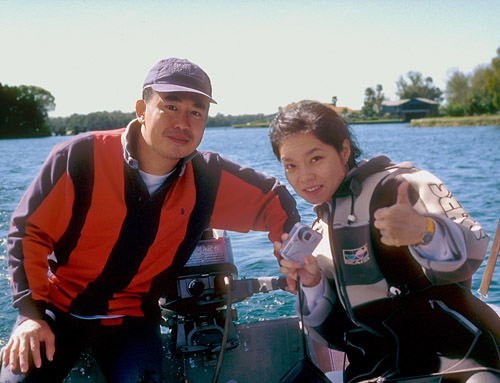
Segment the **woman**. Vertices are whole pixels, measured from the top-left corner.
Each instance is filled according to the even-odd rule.
[[[470,279],[484,258],[489,238],[477,222],[471,219],[438,178],[427,172],[414,168],[411,163],[393,164],[387,157],[379,156],[367,161],[355,162],[360,153],[344,122],[334,110],[318,102],[304,101],[285,108],[271,125],[270,134],[273,151],[284,167],[287,179],[298,195],[313,205],[318,217],[313,227],[323,235],[323,240],[301,268],[299,263],[280,259],[281,270],[287,277],[290,291],[295,292],[295,281],[299,276],[305,299],[303,310],[305,323],[310,332],[326,342],[329,347],[345,351],[350,363],[344,373],[344,382],[376,381],[381,377],[390,381],[411,377],[421,382],[424,376],[438,373],[443,376],[443,381],[500,382],[500,321],[496,313],[470,293]],[[275,250],[282,248],[278,241]]]

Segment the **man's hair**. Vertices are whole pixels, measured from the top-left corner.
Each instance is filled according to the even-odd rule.
[[[355,159],[359,157],[361,152],[357,145],[355,138],[346,124],[336,111],[326,104],[314,101],[304,100],[304,101],[286,106],[276,117],[270,126],[270,138],[273,151],[278,160],[280,160],[279,148],[282,141],[289,137],[299,133],[313,133],[319,140],[328,145],[333,146],[338,152],[342,151],[344,139],[350,140],[351,154],[348,160],[349,170],[357,165]]]
[[[152,87],[148,86],[143,89],[142,99],[143,99],[145,103],[148,103],[150,101],[153,96],[153,95],[155,92]]]

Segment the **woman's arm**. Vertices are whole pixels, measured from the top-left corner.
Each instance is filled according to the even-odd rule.
[[[393,246],[408,246],[414,258],[422,267],[426,275],[433,284],[445,284],[469,280],[484,259],[489,240],[489,237],[478,223],[472,219],[439,179],[429,172],[419,170],[415,172],[402,175],[403,181],[399,186],[395,203],[386,207],[376,210],[374,214],[374,225],[382,234],[382,243]],[[441,242],[436,251],[441,251],[449,254],[426,254],[419,251],[421,241],[426,228],[426,219],[431,217],[441,234],[441,238],[435,238]],[[391,183],[387,183],[384,194],[391,194],[387,189]]]

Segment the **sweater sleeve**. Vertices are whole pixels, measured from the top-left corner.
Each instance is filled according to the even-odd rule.
[[[54,242],[62,235],[71,215],[71,207],[74,194],[71,182],[68,178],[66,169],[67,159],[67,151],[55,148],[47,158],[38,174],[26,191],[22,199],[12,215],[10,231],[7,238],[8,269],[9,269],[13,306],[19,310],[19,322],[29,319],[40,319],[44,313],[49,288],[48,271],[48,258],[53,250]]]
[[[336,301],[336,296],[334,291],[330,286],[326,277],[323,274],[319,284],[313,287],[307,287],[301,286],[302,292],[304,293],[303,314],[305,323],[309,326],[316,327],[322,324],[329,315],[334,302]],[[300,312],[299,301],[297,298],[296,303],[296,311],[298,315]]]
[[[302,311],[304,323],[307,327],[309,335],[319,343],[333,349],[342,350],[346,350],[346,344],[344,334],[345,329],[350,325],[345,311],[336,295],[333,281],[322,275],[321,281],[315,288],[309,289],[302,287],[301,288],[304,293],[303,310]],[[297,297],[295,307],[298,316],[300,314],[299,299]]]
[[[419,244],[409,245],[408,247],[413,256],[420,256],[424,258],[443,261],[448,260],[453,260],[453,255],[451,249],[447,242],[443,231],[440,227],[435,221],[430,218],[434,223],[434,234],[432,240],[427,244]]]
[[[295,201],[284,185],[274,178],[263,174],[250,168],[243,167],[226,159],[221,158],[222,171],[214,209],[211,222],[211,227],[241,232],[246,232],[250,230],[270,232],[268,236],[271,242],[279,240],[282,233],[290,231],[292,227],[300,218],[297,210]]]

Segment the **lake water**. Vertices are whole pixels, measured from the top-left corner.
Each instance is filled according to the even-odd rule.
[[[411,161],[418,167],[429,170],[439,177],[471,216],[481,223],[484,229],[493,237],[500,214],[500,127],[487,126],[477,127],[411,128],[406,124],[382,124],[378,125],[355,125],[352,129],[363,152],[363,157],[368,158],[378,154],[387,154],[394,162]],[[11,305],[6,258],[6,239],[11,214],[46,157],[55,144],[68,138],[62,136],[33,139],[0,140],[0,345],[4,345],[17,314]],[[250,166],[280,179],[287,185],[281,165],[272,154],[266,128],[235,129],[231,128],[213,128],[207,129],[200,148],[215,151],[245,166]],[[230,233],[235,261],[240,278],[250,278],[279,275],[278,266],[272,252],[272,246],[264,233],[251,232],[246,234]],[[294,295],[279,291],[266,294],[257,294],[245,301],[235,305],[240,322],[250,322],[294,315]],[[500,305],[500,265],[495,271],[486,303]],[[297,198],[300,213],[305,223],[312,223],[314,217],[310,205]],[[477,295],[486,260],[473,278],[473,292]]]

